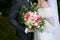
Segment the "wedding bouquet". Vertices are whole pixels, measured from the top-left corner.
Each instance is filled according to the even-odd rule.
[[[28,11],[25,6],[24,9],[27,11],[24,15],[24,12],[20,12],[20,15],[22,19],[24,24],[27,25],[28,29],[29,27],[30,29],[35,31],[36,30],[40,31],[41,33],[43,31],[43,27],[45,23],[44,19],[45,20],[46,19],[39,16],[37,10],[39,9],[35,6],[34,6],[30,8],[32,9]]]
[[[38,15],[37,16],[37,12],[29,12],[25,14],[24,17],[24,19],[25,23],[24,21],[25,25],[29,26],[27,27],[33,30],[37,30],[41,32],[44,30],[42,29],[45,23],[44,20],[44,18],[43,18]]]

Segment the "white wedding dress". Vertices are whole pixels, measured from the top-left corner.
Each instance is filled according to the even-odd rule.
[[[38,11],[39,15],[46,18],[45,23],[45,25],[43,29],[45,30],[42,32],[42,33],[38,31],[36,32],[34,32],[34,40],[55,40],[54,32],[55,28],[54,19],[53,14],[51,10],[51,8],[39,8]]]
[[[47,29],[50,29],[50,30],[45,31],[45,32],[41,33],[40,32],[34,32],[34,40],[60,40],[60,26],[59,26],[59,19],[58,19],[58,8],[57,8],[58,6],[57,6],[57,0],[48,0],[49,6],[50,6],[50,8],[41,8],[38,10],[39,11],[39,15],[45,17],[45,16],[48,17],[49,16],[50,17],[51,14],[51,17],[53,17],[52,19],[54,19],[54,20],[52,20],[52,24],[53,24],[53,21],[54,21],[55,26],[52,27],[52,25],[50,25],[51,23],[49,23],[48,21],[45,23],[48,24],[48,26],[45,25],[47,27]],[[42,13],[44,9],[44,11],[48,12],[48,13],[46,13],[44,12],[44,13]],[[48,11],[50,10],[51,12]],[[41,11],[39,11],[40,9]],[[40,12],[42,12],[40,13]],[[48,15],[49,14],[49,15]],[[50,26],[49,25],[50,25]],[[52,30],[51,30],[52,29]]]

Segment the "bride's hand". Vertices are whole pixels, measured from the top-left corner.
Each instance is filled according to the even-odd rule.
[[[29,28],[28,29],[28,33],[33,32],[35,32]]]

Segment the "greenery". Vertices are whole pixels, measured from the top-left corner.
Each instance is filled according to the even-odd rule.
[[[0,40],[18,40],[18,38],[16,34],[15,29],[14,27],[10,25],[7,19],[8,16],[12,5],[14,2],[11,0],[0,0]],[[60,11],[60,4],[60,0],[57,0],[58,7],[58,11]],[[31,0],[34,2],[36,2],[36,0]],[[60,18],[60,12],[59,13],[59,20]]]
[[[15,28],[11,26],[8,22],[7,17],[6,17],[2,15],[0,15],[0,40],[18,40],[15,30]]]

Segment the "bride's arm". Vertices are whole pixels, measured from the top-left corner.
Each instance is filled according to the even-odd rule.
[[[48,17],[46,21],[45,19],[45,26],[49,32],[54,32],[55,28],[54,22],[53,18],[49,18],[48,20]]]
[[[47,1],[45,0],[38,0],[38,7],[41,8],[45,8],[49,7],[49,5]]]
[[[55,24],[55,22],[54,17],[48,17],[46,18],[49,25],[47,25],[51,28],[49,28],[50,32],[54,32],[56,27]]]
[[[53,26],[54,26],[54,17],[45,17],[48,22]]]

